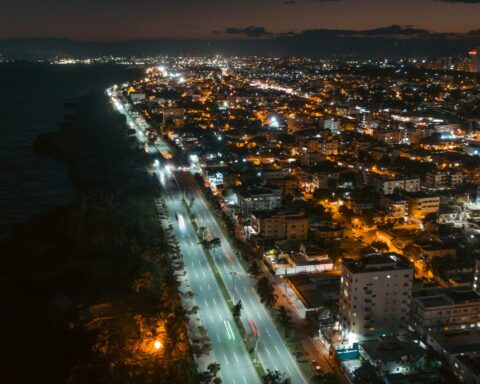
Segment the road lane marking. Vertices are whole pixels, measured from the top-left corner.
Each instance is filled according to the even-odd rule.
[[[213,319],[214,318],[210,315],[209,314],[212,324],[214,322]]]
[[[281,354],[276,344],[275,347],[275,348],[279,355],[280,354]]]
[[[200,289],[203,293],[203,289],[202,286],[199,286]]]
[[[197,271],[196,273],[195,271],[195,275],[198,280],[199,277]],[[192,264],[193,264],[193,263],[192,262]]]
[[[267,331],[268,336],[272,336],[271,335],[269,331],[267,327],[266,329],[266,333]]]
[[[238,363],[239,361],[239,360],[235,352],[233,352],[235,358]]]
[[[224,357],[227,365],[229,365],[229,363],[226,355],[224,353]]]
[[[209,290],[211,290],[211,288],[209,284],[207,284]]]
[[[243,377],[244,383],[247,384],[247,381],[244,375]]]
[[[265,345],[265,350],[266,350],[269,356],[271,356],[271,354],[267,347]]]
[[[217,304],[217,303],[214,297],[213,300],[213,301],[216,306]]]
[[[216,334],[217,336],[217,338],[220,343],[220,338],[218,333]]]
[[[287,366],[286,368],[287,370],[290,375],[291,375],[291,372],[289,368]]]
[[[204,298],[205,303],[208,308],[208,303],[206,299]]]

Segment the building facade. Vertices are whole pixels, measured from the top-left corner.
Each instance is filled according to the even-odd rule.
[[[414,272],[412,266],[407,260],[396,254],[392,253],[381,254],[377,253],[366,256],[359,260],[345,259],[342,268],[342,273],[340,297],[340,320],[343,331],[347,334],[354,334],[358,336],[364,336],[389,333],[398,334],[405,333],[409,312]]]

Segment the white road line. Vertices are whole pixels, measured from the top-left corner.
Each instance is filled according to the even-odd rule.
[[[247,381],[244,375],[243,377],[244,383],[247,384]]]
[[[266,329],[266,333],[267,331],[268,336],[272,336],[271,335],[269,331],[267,327]]]
[[[281,354],[276,344],[275,347],[275,348],[279,355],[280,354]]]
[[[198,273],[196,271],[195,274],[196,278],[199,278]],[[192,264],[193,264],[193,263],[192,262]]]
[[[213,298],[214,304],[217,305],[217,303],[215,299],[216,298]]]
[[[211,288],[209,284],[207,284],[209,290],[211,290]]]
[[[204,277],[206,277],[205,271],[202,271]]]
[[[221,322],[222,318],[219,312],[217,312],[217,313],[218,316]]]
[[[212,324],[213,322],[213,317],[210,315],[209,314]]]
[[[203,293],[203,289],[202,286],[199,286],[200,289]]]
[[[289,368],[288,367],[287,365],[286,368],[289,374],[291,375],[291,372]]]
[[[226,355],[224,353],[224,357],[227,365],[229,365],[229,363]]]
[[[217,336],[217,338],[220,343],[220,338],[218,333],[216,334]]]
[[[267,347],[265,347],[265,349],[267,352],[270,357],[271,355],[271,354]]]
[[[235,358],[238,363],[239,361],[239,360],[235,352],[233,352]]]
[[[208,303],[206,299],[204,299],[206,305],[208,308]]]

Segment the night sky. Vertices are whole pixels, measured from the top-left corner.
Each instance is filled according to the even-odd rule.
[[[340,0],[336,1],[314,0],[80,0],[0,0],[0,39],[22,37],[66,37],[79,40],[102,41],[112,41],[151,38],[192,38],[207,39],[242,38],[267,38],[276,34],[293,31],[297,33],[309,29],[369,29],[393,25],[411,26],[438,32],[451,32],[462,33],[480,28],[480,0],[449,1],[437,0]],[[257,27],[244,30],[251,26]]]

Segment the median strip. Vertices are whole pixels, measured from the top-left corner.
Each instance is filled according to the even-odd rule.
[[[209,264],[222,293],[222,295],[230,308],[233,308],[234,303],[222,278],[215,263],[214,258],[209,249],[204,244],[198,233],[198,228],[192,216],[192,213],[188,205],[184,200],[182,200],[190,220],[194,228],[196,236],[197,236],[204,251]],[[249,338],[248,333],[241,321],[234,319],[241,337],[258,375],[261,379],[265,374],[265,370],[257,358],[254,346]]]

